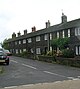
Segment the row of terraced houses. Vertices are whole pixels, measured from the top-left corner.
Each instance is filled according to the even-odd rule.
[[[36,27],[34,27],[36,26],[32,27],[32,31],[31,33],[27,33],[27,30],[24,30],[24,35],[20,35],[22,34],[20,32],[16,34],[19,36],[16,36],[15,31],[12,35],[12,38],[8,40],[7,41],[9,50],[13,53],[16,54],[21,53],[25,51],[28,51],[35,54],[42,54],[43,52],[47,53],[45,52],[52,50],[52,48],[50,44],[50,40],[57,38],[62,38],[69,37],[70,39],[69,48],[73,50],[74,50],[75,54],[76,55],[80,55],[80,19],[73,20],[71,21],[67,21],[67,16],[62,13],[61,19],[61,23],[59,24],[55,24],[57,25],[50,26],[50,22],[49,19],[47,23],[46,21],[46,27],[44,29],[38,30],[36,32]]]

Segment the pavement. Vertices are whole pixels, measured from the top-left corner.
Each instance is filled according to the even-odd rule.
[[[46,83],[32,84],[19,86],[13,86],[9,87],[1,88],[0,89],[80,89],[80,79],[78,80],[70,80],[58,81],[51,83]]]

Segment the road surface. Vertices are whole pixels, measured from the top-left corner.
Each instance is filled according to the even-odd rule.
[[[2,65],[4,68],[4,73],[2,74],[0,74],[0,88],[6,88],[11,86],[15,86],[13,87],[17,86],[31,84],[44,83],[48,83],[61,81],[68,80],[75,80],[80,79],[80,69],[78,68],[70,67],[61,65],[48,63],[35,60],[28,59],[17,57],[11,56],[10,59],[10,64],[9,66],[3,65]]]

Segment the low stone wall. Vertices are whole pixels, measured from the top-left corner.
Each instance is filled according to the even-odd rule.
[[[76,58],[69,58],[57,57],[45,56],[38,56],[38,60],[48,62],[52,62],[52,63],[56,62],[56,63],[69,66],[80,67],[80,59],[75,57]]]

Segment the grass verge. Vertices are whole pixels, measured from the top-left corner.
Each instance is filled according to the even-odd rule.
[[[0,66],[0,74],[3,73],[3,68],[4,67]]]

